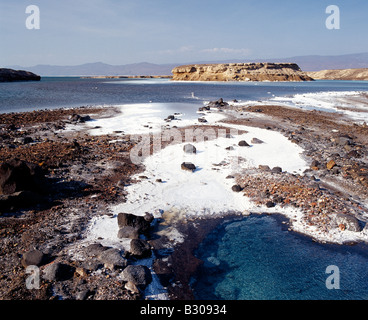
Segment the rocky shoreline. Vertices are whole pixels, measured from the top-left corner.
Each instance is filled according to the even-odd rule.
[[[65,125],[78,126],[92,116],[111,115],[111,109],[86,108],[35,111],[27,113],[1,114],[1,133],[2,141],[0,151],[1,162],[7,165],[7,172],[2,171],[1,187],[15,185],[15,193],[2,192],[0,221],[1,227],[1,284],[0,299],[88,299],[92,296],[96,299],[136,299],[141,295],[129,292],[120,284],[112,280],[109,274],[117,271],[106,268],[101,270],[101,274],[91,275],[93,268],[101,268],[101,260],[85,265],[81,262],[73,261],[68,250],[69,245],[79,241],[92,216],[108,214],[107,206],[115,201],[122,201],[124,197],[124,185],[130,181],[131,173],[141,170],[129,160],[129,151],[132,146],[129,139],[114,144],[110,143],[111,137],[91,137],[83,132],[71,133],[65,129]],[[43,192],[37,192],[31,182],[26,188],[22,183],[24,179],[16,173],[26,164],[30,164],[43,171]],[[29,264],[24,260],[28,255],[43,257],[36,265],[41,269],[39,289],[30,290],[26,288],[27,273],[25,267]],[[16,165],[10,163],[13,158],[19,159]]]
[[[365,160],[368,131],[365,124],[359,125],[340,115],[324,113],[317,111],[307,111],[278,106],[267,106],[241,107],[225,103],[220,108],[229,110],[228,119],[223,123],[244,124],[279,132],[288,137],[290,141],[303,147],[305,157],[309,159],[310,167],[301,175],[284,172],[281,168],[271,168],[265,165],[245,170],[235,175],[236,183],[233,187],[233,191],[242,193],[259,207],[258,211],[241,213],[244,215],[257,214],[279,214],[288,220],[288,229],[311,238],[315,241],[325,243],[335,243],[352,245],[360,243],[367,243],[368,228],[367,201],[367,164]],[[176,227],[186,236],[184,242],[177,246],[175,258],[165,258],[166,263],[156,262],[157,273],[161,270],[171,270],[174,285],[167,289],[173,294],[172,299],[192,299],[193,295],[190,286],[190,275],[194,275],[198,266],[202,263],[193,254],[194,250],[208,233],[219,224],[228,219],[239,218],[239,214],[234,216],[226,215],[216,218],[206,218],[180,224]],[[293,208],[302,213],[296,215],[294,210],[289,214],[283,211],[289,208]],[[175,277],[177,269],[185,269],[184,275]],[[219,106],[219,103],[213,102],[212,107]],[[249,143],[262,143],[262,141],[253,141]],[[179,284],[175,283],[175,278]]]
[[[83,123],[95,118],[114,116],[117,111],[112,108],[83,107],[75,109],[64,109],[5,114],[1,114],[1,132],[0,161],[3,165],[0,180],[1,193],[0,234],[1,258],[0,299],[108,299],[136,300],[145,298],[145,289],[155,273],[171,299],[193,299],[190,287],[190,278],[200,263],[193,255],[193,251],[208,233],[225,219],[254,212],[230,213],[214,217],[180,217],[174,218],[175,214],[163,213],[160,218],[147,217],[151,227],[142,233],[134,217],[113,217],[108,206],[124,202],[127,195],[126,186],[136,182],[130,178],[145,169],[132,163],[128,154],[134,146],[129,135],[119,134],[119,139],[114,135],[91,136],[83,127]],[[294,143],[302,147],[311,167],[302,174],[287,173],[280,168],[270,168],[265,165],[239,172],[233,178],[237,187],[232,191],[243,194],[259,207],[258,212],[274,213],[291,208],[295,209],[290,216],[290,228],[314,237],[316,241],[349,243],[367,240],[367,202],[368,166],[366,162],[368,129],[365,125],[355,124],[340,115],[275,106],[242,106],[223,102],[213,103],[201,111],[225,113],[228,118],[219,124],[254,126],[281,133]],[[128,241],[131,252],[95,243],[83,244],[86,231],[93,217],[117,218],[120,237]],[[28,276],[25,268],[29,265],[37,265],[41,273],[39,289],[28,290],[25,285]],[[184,237],[184,241],[174,245],[158,231],[168,227],[177,229]],[[146,266],[146,258],[154,258],[152,269]],[[19,179],[18,172],[27,172],[27,179]],[[43,180],[40,190],[35,188],[40,176]],[[246,144],[263,143],[255,140]],[[79,130],[65,130],[71,126]],[[6,175],[16,177],[9,180]],[[304,213],[296,216],[295,211]]]

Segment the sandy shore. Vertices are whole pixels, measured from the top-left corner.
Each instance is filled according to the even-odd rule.
[[[354,122],[346,115],[304,110],[282,106],[230,104],[201,112],[199,117],[208,121],[179,121],[180,115],[171,121],[145,122],[138,125],[166,141],[157,147],[152,139],[149,148],[149,156],[141,163],[133,163],[131,156],[138,144],[131,139],[130,130],[122,130],[120,108],[84,108],[1,115],[2,146],[0,150],[0,162],[16,157],[36,164],[47,172],[48,190],[41,203],[25,205],[11,203],[9,199],[1,199],[7,208],[2,210],[0,244],[2,248],[1,283],[0,298],[5,299],[78,299],[140,299],[146,297],[157,299],[192,299],[188,280],[200,262],[193,255],[193,251],[207,233],[224,219],[252,214],[281,214],[289,219],[290,229],[307,235],[320,242],[351,243],[368,240],[365,224],[368,220],[367,211],[368,166],[366,162],[368,129],[366,125]],[[116,221],[119,211],[143,215],[149,211],[155,218],[151,233],[146,237],[153,249],[151,258],[130,259],[127,263],[146,265],[151,271],[154,279],[145,290],[135,293],[127,289],[119,268],[111,270],[99,267],[88,269],[85,262],[94,260],[85,252],[90,244],[99,244],[126,252],[130,250],[128,239],[117,239],[118,226]],[[41,250],[49,259],[48,263],[60,262],[74,270],[74,274],[62,281],[51,281],[43,279],[39,290],[27,290],[24,284],[27,277],[22,261],[23,255],[33,249]],[[197,154],[186,154],[183,150],[186,134],[198,137],[191,142],[196,148]],[[183,171],[179,165],[183,162],[193,162],[196,167],[194,172]],[[246,141],[249,146],[239,146],[239,141]],[[85,114],[92,118],[80,121]]]

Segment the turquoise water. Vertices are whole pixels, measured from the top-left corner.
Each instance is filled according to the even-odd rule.
[[[205,262],[193,281],[193,288],[196,299],[255,300],[353,300],[368,299],[368,250],[361,245],[357,246],[345,246],[317,243],[308,238],[287,230],[287,226],[281,223],[280,219],[272,216],[251,216],[241,220],[224,223],[215,229],[201,244],[196,252],[196,256]],[[326,282],[331,286],[340,289],[328,289]],[[334,266],[332,271],[327,270],[328,266]]]

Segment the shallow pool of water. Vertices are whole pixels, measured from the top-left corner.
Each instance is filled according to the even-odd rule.
[[[362,245],[345,246],[317,243],[308,238],[289,231],[280,217],[261,215],[254,215],[237,221],[225,222],[212,231],[197,249],[196,256],[205,262],[194,278],[192,285],[196,299],[255,300],[349,300],[368,299],[368,248]]]

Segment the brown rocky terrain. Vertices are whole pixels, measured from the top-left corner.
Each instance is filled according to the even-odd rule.
[[[105,110],[93,108],[80,108],[76,109],[45,110],[23,113],[2,114],[0,132],[1,137],[0,150],[0,249],[0,300],[99,299],[111,299],[135,300],[140,298],[140,290],[131,284],[130,291],[123,286],[126,282],[114,277],[129,263],[129,258],[124,258],[122,252],[106,247],[95,245],[85,248],[86,258],[82,261],[72,260],[67,248],[71,244],[79,240],[91,216],[108,214],[107,206],[117,200],[124,201],[124,185],[129,182],[129,176],[141,169],[130,161],[129,152],[132,147],[129,136],[114,144],[110,143],[111,137],[107,136],[92,137],[82,132],[72,133],[64,130],[66,125],[78,125],[92,116],[101,115]],[[36,265],[39,269],[39,288],[27,289],[26,282],[28,275],[26,267],[30,265]],[[132,272],[147,272],[141,268]],[[101,274],[92,274],[97,268]]]
[[[228,64],[202,64],[178,66],[172,70],[173,76],[173,80],[180,81],[311,81],[313,79],[301,70],[297,64],[293,63],[232,63]]]
[[[258,205],[270,208],[278,206],[282,208],[297,208],[303,211],[303,224],[318,230],[309,235],[316,241],[332,241],[327,234],[332,230],[338,229],[340,233],[349,232],[364,234],[368,229],[366,209],[368,166],[366,160],[367,151],[368,128],[365,124],[359,125],[340,115],[318,111],[310,111],[280,106],[233,106],[220,100],[220,102],[212,102],[202,109],[210,110],[215,107],[228,114],[228,119],[221,122],[258,127],[280,132],[305,150],[303,154],[310,163],[310,167],[302,175],[288,173],[277,167],[272,169],[261,164],[258,168],[247,169],[234,175],[236,185],[232,186],[233,191],[242,193]],[[194,250],[212,228],[226,219],[226,215],[216,221],[213,217],[181,222],[170,221],[185,237],[184,243],[178,245],[172,255],[157,259],[154,266],[156,272],[168,288],[174,299],[193,299],[193,294],[189,285],[190,276],[202,262],[193,255]],[[293,222],[291,218],[287,224],[291,226]],[[168,279],[174,284],[170,286]]]
[[[71,249],[81,240],[91,219],[97,216],[111,216],[109,205],[124,202],[127,194],[125,186],[134,182],[130,177],[144,169],[130,162],[129,152],[133,146],[129,136],[123,135],[113,143],[115,136],[92,136],[81,130],[71,131],[65,130],[67,125],[79,126],[83,122],[97,117],[108,116],[117,112],[110,108],[79,108],[4,114],[0,115],[0,177],[0,299],[86,299],[90,300],[113,299],[127,300],[144,298],[142,289],[150,279],[147,268],[139,267],[139,257],[150,254],[150,246],[155,252],[156,259],[153,268],[173,299],[193,299],[190,287],[190,277],[201,262],[193,256],[193,252],[204,236],[223,219],[204,218],[182,221],[164,213],[157,227],[169,225],[177,228],[186,238],[185,242],[168,251],[165,237],[157,237],[151,229],[145,239],[135,239],[131,245],[132,252],[124,252],[95,243],[81,249],[77,256]],[[235,181],[240,187],[233,192],[241,192],[259,205],[301,208],[305,214],[305,221],[323,232],[338,227],[340,231],[364,232],[367,220],[364,202],[367,196],[368,176],[368,166],[366,162],[368,129],[366,125],[356,125],[341,115],[276,106],[232,106],[221,99],[203,108],[210,111],[213,105],[229,115],[222,125],[229,123],[260,127],[280,132],[305,150],[304,155],[310,162],[310,167],[303,175],[291,174],[264,166],[237,173]],[[28,290],[25,285],[28,275],[25,267],[29,265],[38,265],[42,275],[39,289]],[[130,233],[136,237],[139,231],[134,229],[139,219],[125,214],[118,214],[119,232]],[[140,284],[135,282],[134,274],[139,274],[144,281]]]
[[[368,68],[359,68],[357,69],[343,69],[329,70],[325,70],[310,72],[306,72],[308,76],[312,77],[313,79],[320,80],[358,80],[362,81],[364,80],[368,80]]]

